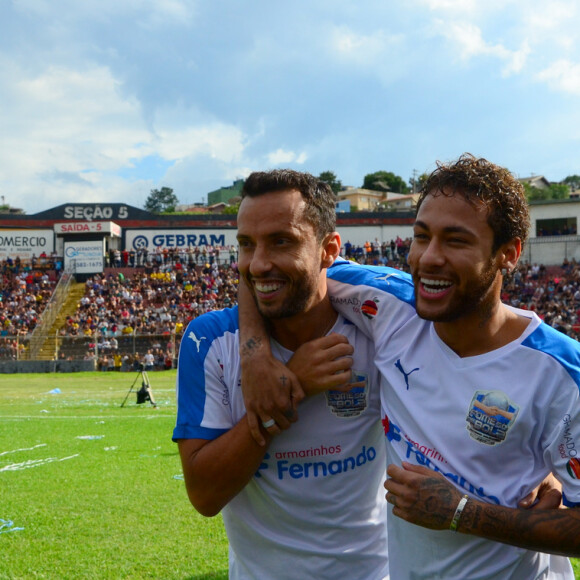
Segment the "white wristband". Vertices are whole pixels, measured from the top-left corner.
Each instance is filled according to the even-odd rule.
[[[457,529],[460,518],[469,498],[468,495],[464,495],[459,502],[456,509],[449,528],[451,530],[457,532]]]

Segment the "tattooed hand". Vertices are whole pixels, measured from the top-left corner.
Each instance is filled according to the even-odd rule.
[[[293,373],[281,362],[270,355],[269,343],[265,344],[261,337],[252,337],[244,342],[241,347],[242,390],[247,413],[247,418],[252,436],[257,443],[264,446],[265,442],[260,426],[269,421],[275,421],[266,429],[271,435],[275,435],[290,427],[292,422],[297,420],[296,406],[304,397],[300,383]]]
[[[428,468],[403,462],[402,468],[391,464],[387,470],[388,478],[384,485],[387,491],[386,500],[393,505],[393,514],[407,521],[427,528],[439,530],[448,529],[462,494],[442,475]]]

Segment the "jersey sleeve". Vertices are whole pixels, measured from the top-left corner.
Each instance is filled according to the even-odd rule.
[[[551,358],[551,370],[542,373],[545,383],[544,388],[552,391],[553,395],[549,405],[544,411],[547,417],[547,423],[545,443],[545,458],[552,471],[563,485],[563,504],[568,507],[580,507],[580,344],[576,341],[543,323],[523,344],[528,347],[541,351]]]
[[[412,279],[410,275],[394,268],[377,266],[360,265],[340,258],[327,270],[327,282],[330,299],[334,308],[351,321],[367,336],[375,341],[383,340],[406,323],[415,313],[415,303]]]
[[[567,397],[566,404],[560,406],[559,401],[554,401],[554,406],[559,409],[557,415],[552,418],[552,423],[556,425],[550,436],[547,451],[554,475],[559,479],[563,487],[563,504],[567,507],[580,507],[580,401],[576,398]]]
[[[177,401],[177,414],[176,425],[173,432],[173,440],[184,439],[215,439],[233,427],[234,423],[229,402],[230,393],[225,377],[223,360],[232,361],[231,354],[232,347],[237,340],[238,334],[237,308],[220,311],[207,313],[193,320],[188,326],[183,336],[179,353],[176,391]]]

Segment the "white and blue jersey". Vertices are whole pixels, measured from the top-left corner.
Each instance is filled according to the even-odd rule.
[[[512,309],[517,315],[531,319],[525,332],[515,341],[486,354],[461,358],[439,338],[432,323],[412,314],[414,301],[404,288],[411,283],[408,275],[381,268],[369,268],[341,263],[329,269],[329,287],[334,307],[366,331],[375,342],[377,365],[381,373],[382,420],[386,436],[388,462],[400,465],[402,461],[425,466],[442,473],[464,493],[487,502],[513,507],[552,471],[561,482],[568,506],[580,503],[580,399],[580,348],[577,342],[549,327],[533,313]],[[568,559],[529,551],[472,536],[445,531],[435,531],[413,525],[388,514],[390,567],[391,578],[489,579],[508,578],[527,580],[539,578],[573,579],[573,575]]]
[[[383,430],[380,421],[380,402],[378,374],[373,364],[374,352],[371,342],[353,325],[340,316],[332,330],[346,336],[354,347],[353,366],[358,380],[366,384],[347,393],[332,391],[307,398],[299,406],[299,421],[272,440],[261,466],[253,479],[222,511],[230,546],[230,578],[327,579],[344,578],[365,580],[386,578],[388,574],[386,526],[386,505],[383,486],[386,460]],[[177,387],[178,409],[173,439],[214,439],[232,428],[245,414],[241,385],[237,307],[206,314],[192,321],[185,332],[179,356]],[[292,353],[273,342],[273,354],[286,363]]]

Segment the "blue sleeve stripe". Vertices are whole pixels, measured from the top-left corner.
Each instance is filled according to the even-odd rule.
[[[228,332],[235,333],[238,328],[238,310],[237,306],[233,308],[209,312],[191,321],[184,333],[179,354],[177,382],[177,420],[172,439],[190,438],[193,433],[195,439],[207,437],[194,435],[198,432],[213,438],[222,434],[213,429],[205,429],[201,427],[204,416],[206,400],[205,360],[211,348],[213,342]]]
[[[546,324],[543,321],[538,328],[527,338],[523,341],[522,345],[545,353],[553,358],[564,367],[567,372],[580,389],[580,344],[576,341]]]
[[[580,506],[580,503],[576,503],[569,501],[566,497],[564,493],[562,495],[562,503],[565,507],[572,508],[576,508]]]
[[[214,440],[228,431],[224,429],[213,429],[201,427],[196,427],[177,425],[174,430],[172,438],[175,443],[180,439],[199,439]]]
[[[333,280],[354,286],[359,285],[375,288],[380,291],[386,292],[393,295],[400,300],[414,307],[415,305],[414,287],[410,274],[404,272],[391,267],[379,266],[360,265],[346,260],[337,260],[327,271],[327,277]]]

